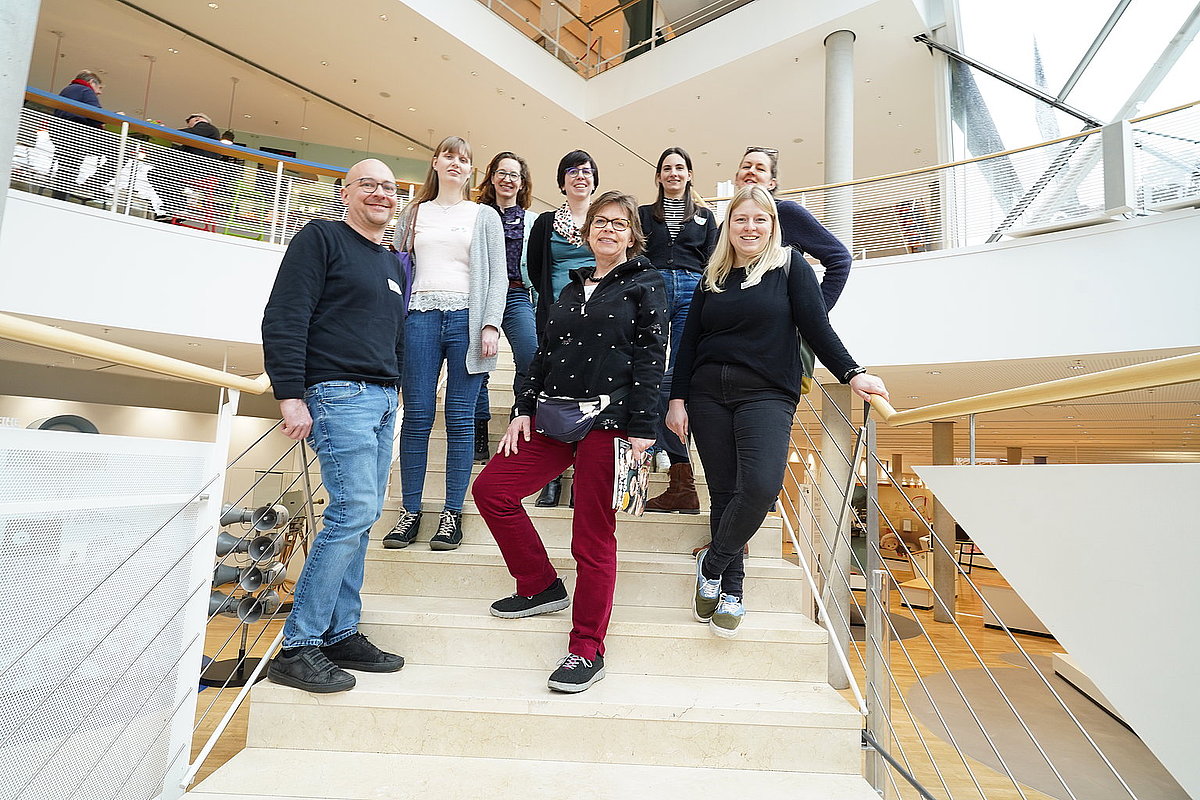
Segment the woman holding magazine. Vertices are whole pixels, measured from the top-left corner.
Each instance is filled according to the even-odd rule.
[[[636,458],[654,444],[658,419],[658,394],[665,364],[665,292],[661,275],[640,253],[645,245],[634,197],[610,190],[591,203],[582,229],[596,265],[572,271],[570,282],[549,310],[546,325],[523,388],[516,398],[516,413],[493,458],[474,482],[473,497],[516,582],[516,594],[492,603],[491,614],[504,618],[519,618],[562,610],[572,603],[520,501],[573,464],[575,501],[572,525],[572,554],[578,564],[568,652],[548,679],[551,690],[579,693],[604,677],[604,638],[611,613],[616,579],[616,517],[613,508],[615,439],[628,438]],[[590,409],[591,429],[579,430],[582,408]],[[569,419],[562,410],[569,405],[575,412]]]
[[[782,246],[779,211],[767,188],[746,184],[733,196],[720,237],[693,298],[676,361],[666,425],[683,442],[691,431],[706,473],[711,499],[712,544],[698,553],[693,611],[696,621],[708,623],[713,633],[726,638],[735,636],[743,616],[744,547],[759,528],[782,487],[793,416],[799,400],[802,376],[799,337],[810,344],[823,365],[860,397],[888,396],[883,381],[856,363],[829,324],[822,292],[813,272],[800,252]]]

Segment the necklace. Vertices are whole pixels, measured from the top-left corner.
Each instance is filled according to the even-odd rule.
[[[440,203],[435,199],[431,201],[433,205],[437,207],[444,212],[447,212],[463,202],[465,201],[461,199],[451,204],[447,205]]]

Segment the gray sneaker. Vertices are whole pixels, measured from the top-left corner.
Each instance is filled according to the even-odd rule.
[[[703,623],[709,622],[717,607],[720,594],[721,581],[708,579],[704,575],[701,568],[704,559],[709,549],[704,547],[697,555],[696,578],[696,587],[693,605],[694,617],[696,621]]]
[[[741,598],[728,594],[722,593],[716,609],[709,621],[710,628],[715,635],[724,638],[735,638],[738,628],[745,614],[744,606]]]
[[[319,647],[310,645],[298,648],[290,657],[280,654],[271,660],[267,672],[268,679],[273,682],[315,693],[329,693],[345,691],[353,688],[356,683],[355,677],[331,662]]]

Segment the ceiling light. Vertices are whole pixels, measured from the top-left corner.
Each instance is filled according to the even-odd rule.
[[[243,114],[243,117],[247,119],[253,118],[252,117],[252,115],[247,113],[248,114]]]
[[[414,107],[408,107],[408,111],[411,112],[415,112],[418,110]]]
[[[931,370],[926,374],[934,375],[938,375],[942,374],[941,371],[937,370]]]
[[[409,151],[413,151],[414,149],[414,147],[412,146],[408,146],[407,149]]]
[[[389,18],[387,14],[379,14],[379,19],[383,21],[388,21]]]
[[[187,343],[189,347],[200,347],[199,343],[191,342]]]
[[[210,2],[207,4],[210,9],[219,9],[219,5],[214,2]]]
[[[172,53],[173,54],[178,54],[179,50],[175,48],[168,48],[168,52]]]
[[[363,137],[357,136],[355,138],[356,141],[363,141]]]
[[[471,71],[471,76],[476,77],[478,76],[478,72],[476,71]]]
[[[322,66],[328,66],[330,62],[326,61],[321,61],[320,64]]]
[[[920,399],[920,397],[918,396],[908,396],[908,399],[914,399],[912,400]]]
[[[391,97],[390,93],[386,91],[382,91],[378,93],[382,97],[386,99]]]
[[[305,125],[302,125],[301,127],[300,125],[300,129],[305,131],[309,130],[309,127]]]

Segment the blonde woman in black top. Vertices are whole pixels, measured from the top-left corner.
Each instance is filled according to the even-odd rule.
[[[762,186],[744,186],[734,194],[719,242],[695,294],[678,353],[666,426],[683,440],[691,431],[704,466],[711,496],[712,544],[698,553],[693,611],[697,621],[707,622],[715,635],[733,638],[743,617],[743,548],[759,528],[782,488],[793,415],[800,397],[801,369],[799,335],[810,344],[823,365],[864,399],[873,393],[888,397],[883,381],[856,364],[828,322],[824,300],[812,270],[799,252],[783,247],[776,203]]]

